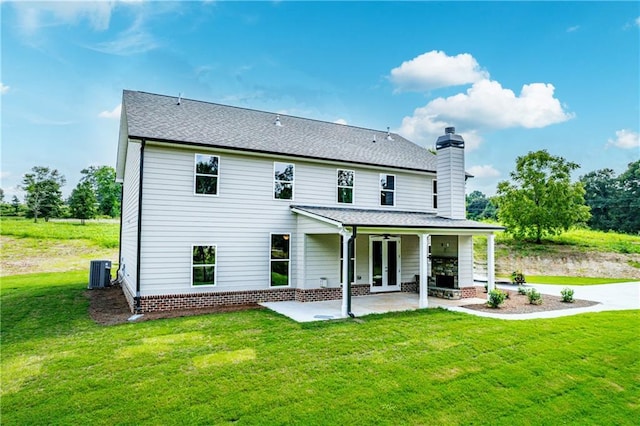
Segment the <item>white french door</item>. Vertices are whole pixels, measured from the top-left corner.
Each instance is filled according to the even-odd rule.
[[[388,236],[370,236],[369,253],[369,265],[371,288],[371,292],[399,291],[401,282],[401,271],[400,269],[401,261],[400,238]]]

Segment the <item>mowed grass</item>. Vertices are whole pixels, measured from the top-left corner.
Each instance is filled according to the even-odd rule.
[[[602,312],[546,320],[504,321],[433,309],[364,317],[357,322],[352,320],[299,324],[265,309],[136,323],[105,327],[94,324],[88,317],[85,272],[4,277],[1,284],[2,388],[2,425],[47,424],[329,424],[603,424],[634,425],[640,417],[640,311]]]
[[[638,280],[628,279],[605,278],[593,277],[577,277],[555,276],[540,276],[530,275],[526,277],[527,282],[532,283],[562,285],[571,285],[580,286],[593,285],[606,284],[619,283],[632,281],[636,281]]]
[[[62,221],[52,220],[48,222],[40,220],[35,224],[32,219],[2,217],[0,224],[0,233],[1,235],[25,238],[59,240],[84,240],[104,248],[117,248],[119,244],[119,224],[117,220],[101,221],[86,221],[85,226],[78,221]]]

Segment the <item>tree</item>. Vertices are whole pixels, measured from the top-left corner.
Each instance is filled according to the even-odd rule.
[[[509,232],[517,238],[533,238],[538,244],[546,234],[555,235],[567,230],[572,226],[586,222],[590,216],[589,210],[584,201],[584,188],[580,182],[571,183],[570,173],[579,167],[577,163],[568,162],[563,158],[550,155],[546,150],[529,153],[516,159],[516,170],[510,173],[512,182],[503,181],[498,184],[497,199],[499,209],[498,216]]]
[[[16,195],[14,195],[12,199],[11,206],[13,207],[14,211],[14,215],[17,216],[19,215],[21,205],[20,201]]]
[[[616,219],[620,194],[620,190],[618,185],[618,181],[612,169],[601,169],[589,173],[581,177],[580,180],[585,190],[585,204],[590,207],[591,217],[588,224],[591,228],[605,231],[613,229],[617,229]]]
[[[496,219],[497,210],[492,201],[486,197],[483,192],[475,190],[466,197],[467,211],[467,217],[472,220],[492,219]]]
[[[617,178],[620,190],[619,203],[619,210],[617,215],[617,220],[620,225],[618,229],[623,232],[630,233],[640,233],[640,159],[629,164],[627,170]]]
[[[628,233],[640,233],[640,215],[636,212],[640,211],[640,160],[630,163],[626,171],[616,178],[613,169],[604,169],[593,171],[579,178],[585,189],[585,202],[591,209],[592,216],[588,223],[592,228],[606,231],[611,230]]]
[[[90,219],[96,217],[96,198],[90,182],[86,181],[80,181],[72,193],[69,199],[69,204],[72,216],[81,220],[81,224],[84,225],[86,219]]]
[[[109,166],[92,166],[80,172],[84,175],[81,180],[89,182],[97,200],[99,214],[106,215],[112,217],[116,217],[120,215],[120,202],[121,186],[115,181],[116,175],[115,169]]]
[[[37,222],[39,216],[44,217],[46,222],[50,218],[58,215],[63,202],[60,188],[66,183],[66,179],[55,169],[52,170],[47,167],[36,166],[32,168],[32,173],[28,173],[24,175],[22,189],[26,192],[25,201],[28,211],[34,218],[34,222]]]

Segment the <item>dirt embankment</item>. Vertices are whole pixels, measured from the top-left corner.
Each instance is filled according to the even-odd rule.
[[[525,275],[581,276],[588,277],[623,278],[640,279],[640,268],[632,266],[640,264],[640,255],[636,254],[603,253],[599,252],[580,252],[568,247],[557,248],[554,253],[545,253],[524,256],[513,252],[496,257],[496,269],[499,275],[510,275],[512,271],[521,270]]]

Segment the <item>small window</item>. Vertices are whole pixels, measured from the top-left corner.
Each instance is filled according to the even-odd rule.
[[[350,170],[337,169],[337,199],[338,203],[353,204],[354,175],[354,171]]]
[[[350,274],[349,278],[351,283],[354,284],[355,282],[354,276],[355,274],[355,240],[350,248],[349,253],[350,268],[349,273]],[[340,283],[344,282],[343,281],[343,263],[344,261],[342,248],[344,236],[340,236],[340,244],[339,248],[340,258]]]
[[[394,206],[395,180],[395,176],[386,174],[380,174],[380,205],[385,206]]]
[[[199,154],[195,154],[195,188],[194,190],[196,194],[209,195],[218,195],[219,156]]]
[[[437,182],[435,179],[431,182],[433,182],[433,208],[436,209],[437,209],[438,205],[437,200]]]
[[[192,248],[192,286],[214,286],[216,283],[216,246],[214,245],[205,246],[199,245],[194,245]]]
[[[274,162],[274,198],[276,199],[293,200],[294,180],[294,164],[277,162]]]
[[[270,285],[273,287],[289,285],[290,269],[290,234],[272,234],[271,237],[270,260]]]

